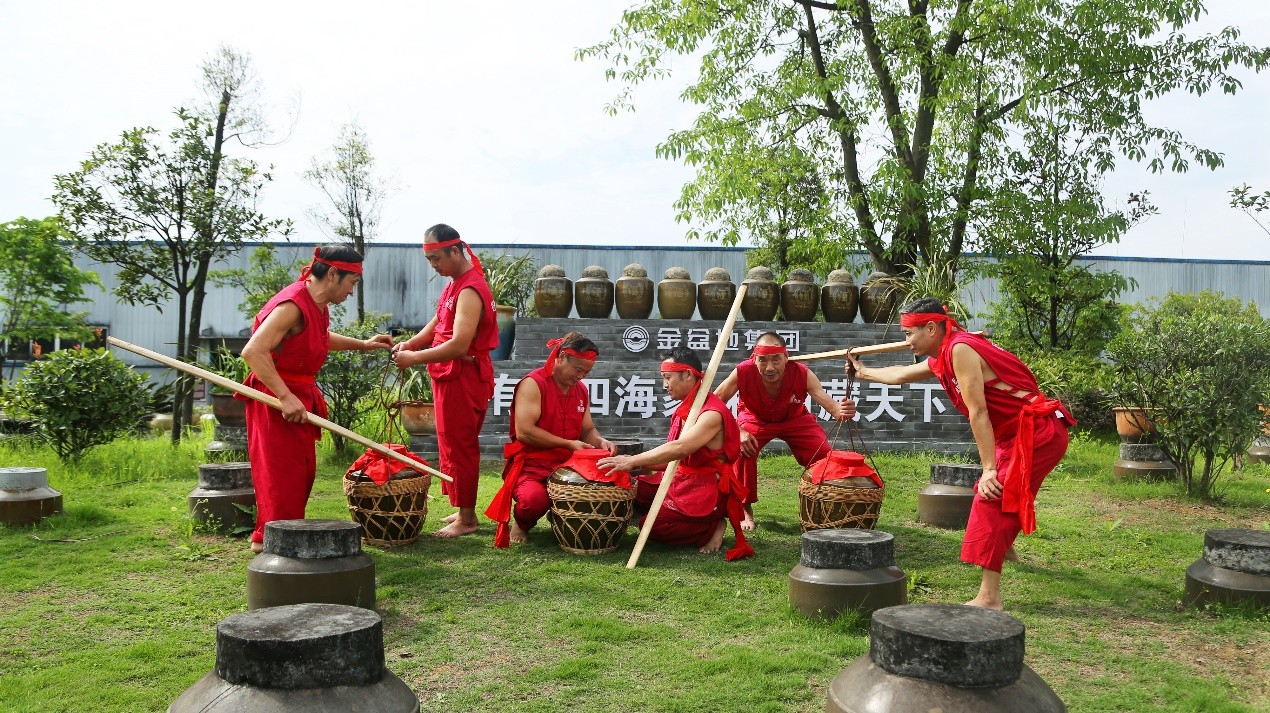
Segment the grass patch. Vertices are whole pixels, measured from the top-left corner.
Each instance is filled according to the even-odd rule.
[[[868,649],[868,621],[852,616],[814,624],[788,606],[787,574],[798,560],[797,465],[788,456],[763,460],[754,559],[735,563],[650,543],[636,571],[623,569],[634,537],[617,553],[589,558],[562,553],[543,522],[528,543],[503,552],[493,549],[490,524],[477,536],[446,542],[427,537],[404,549],[366,548],[376,562],[380,613],[384,616],[388,667],[414,687],[425,711],[497,710],[518,711],[822,711],[829,680]],[[174,449],[162,440],[129,440],[94,449],[75,467],[62,466],[48,450],[0,445],[0,463],[48,467],[52,486],[63,492],[66,512],[32,527],[0,529],[0,706],[11,711],[160,711],[214,664],[215,623],[245,608],[245,569],[251,558],[244,540],[201,532],[186,518],[186,496],[194,487],[208,433]],[[1260,464],[1226,476],[1220,502],[1187,500],[1175,484],[1121,483],[1110,474],[1116,443],[1076,437],[1067,458],[1043,489],[1038,502],[1040,531],[1019,543],[1022,563],[1006,566],[1006,606],[1028,626],[1027,661],[1074,711],[1246,712],[1270,710],[1270,615],[1234,608],[1180,610],[1185,568],[1202,552],[1203,531],[1215,527],[1270,528],[1270,469]],[[917,492],[929,482],[930,455],[877,457],[889,490],[878,527],[896,535],[897,562],[910,576],[910,602],[962,602],[974,595],[978,570],[958,562],[961,533],[926,527],[915,521]],[[338,479],[352,457],[336,457],[325,440],[309,517],[348,518]],[[487,503],[500,483],[492,467],[481,479],[481,504]],[[435,489],[429,527],[451,510]]]

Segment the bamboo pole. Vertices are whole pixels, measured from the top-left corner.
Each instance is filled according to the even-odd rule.
[[[681,433],[687,432],[697,421],[707,396],[712,392],[713,381],[729,341],[748,286],[742,283],[739,288],[733,304],[707,369],[699,385],[691,408]],[[673,460],[668,464],[647,514],[626,568],[633,569],[637,564],[676,471],[679,461]]]
[[[107,342],[112,345],[148,358],[228,389],[279,410],[281,406],[279,399],[253,388],[195,366],[124,341],[114,337],[107,337]],[[308,422],[365,446],[421,472],[428,472],[448,482],[453,482],[452,478],[414,459],[391,450],[346,428],[312,413],[306,412],[306,417]]]
[[[789,361],[808,361],[837,358],[852,356],[865,356],[873,354],[885,353],[904,350],[909,348],[907,341],[894,342],[813,353],[798,355],[789,357]],[[982,335],[983,331],[976,331],[971,334]]]

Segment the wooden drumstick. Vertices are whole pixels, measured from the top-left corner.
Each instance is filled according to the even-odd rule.
[[[742,283],[738,291],[708,367],[699,385],[691,408],[681,433],[686,432],[696,423],[707,396],[712,392],[712,383],[727,347],[748,286]],[[633,550],[626,567],[631,570],[636,566],[670,486],[679,462],[673,459],[668,464],[645,519]]]
[[[107,337],[108,343],[208,381],[280,410],[281,406],[279,399],[255,389],[187,363],[124,341],[114,337]],[[365,446],[421,472],[428,472],[448,482],[453,482],[452,478],[441,472],[431,468],[419,461],[391,450],[333,422],[306,411],[306,417],[308,422]]]

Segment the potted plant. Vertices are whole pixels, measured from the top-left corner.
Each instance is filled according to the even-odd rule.
[[[397,405],[402,428],[410,435],[435,435],[436,428],[430,377],[425,367],[417,367],[398,372],[398,400]]]
[[[493,360],[504,360],[510,358],[515,335],[515,319],[518,314],[526,314],[534,291],[535,267],[531,256],[527,254],[521,256],[481,254],[480,259],[494,299],[499,332],[499,346],[490,354]]]
[[[212,381],[210,388],[213,413],[221,426],[245,427],[245,401],[234,398],[233,391]],[[222,344],[211,355],[209,371],[237,383],[243,383],[251,370],[241,356],[235,354]]]

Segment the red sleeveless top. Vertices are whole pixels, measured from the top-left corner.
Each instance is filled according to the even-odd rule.
[[[475,334],[465,356],[474,358],[481,381],[493,382],[493,370],[489,352],[498,346],[499,339],[492,293],[483,275],[474,268],[453,279],[442,291],[437,306],[438,321],[434,331],[432,346],[436,346],[450,340],[453,336],[454,324],[459,294],[464,289],[470,287],[476,290],[482,302],[482,315]],[[448,381],[459,377],[459,359],[445,362],[429,363],[427,367],[432,379],[439,381]]]
[[[782,422],[808,413],[805,403],[807,396],[807,367],[797,362],[787,362],[778,394],[774,397],[769,396],[763,384],[761,373],[753,360],[747,359],[737,365],[739,401],[738,412],[741,421],[756,420],[767,423]]]
[[[713,393],[709,393],[702,407],[701,414],[710,411],[717,411],[723,419],[724,444],[721,449],[711,449],[704,446],[680,461],[680,467],[711,466],[715,463],[733,464],[740,455],[740,435],[738,423],[724,402]],[[681,435],[686,419],[686,412],[682,417],[678,411],[672,418],[667,441],[674,441]],[[690,395],[687,400],[691,400],[694,396]]]
[[[579,438],[584,417],[589,406],[589,392],[582,382],[573,385],[567,392],[562,393],[551,376],[551,370],[544,366],[530,372],[524,379],[532,379],[537,383],[540,392],[541,412],[536,425],[556,436],[569,440],[575,440]],[[514,394],[510,411],[510,432],[512,440],[516,440],[516,398]]]
[[[286,302],[292,302],[300,309],[305,324],[299,333],[283,338],[277,349],[271,353],[276,368],[285,381],[291,382],[297,377],[315,377],[325,362],[329,351],[329,313],[326,307],[319,307],[308,292],[305,280],[300,280],[286,287],[269,300],[255,317],[253,327],[253,334],[277,306]]]

